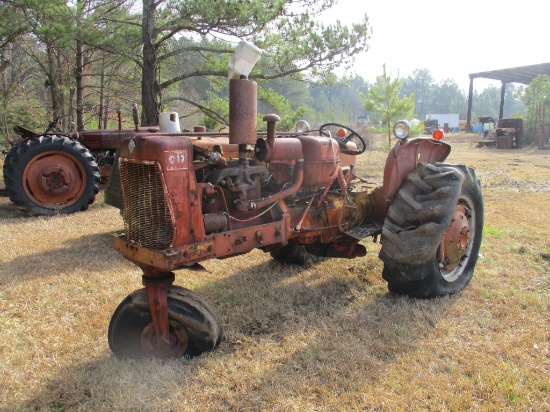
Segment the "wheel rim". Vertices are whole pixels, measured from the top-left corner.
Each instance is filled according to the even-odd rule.
[[[468,262],[473,239],[475,235],[474,220],[474,210],[465,199],[461,199],[455,209],[451,223],[445,233],[439,247],[438,260],[439,268],[442,276],[446,281],[451,282],[455,281],[460,276]]]
[[[144,329],[141,335],[141,346],[145,355],[151,357],[162,359],[181,357],[185,352],[188,346],[188,335],[186,329],[178,323],[173,321],[169,321],[169,338],[170,342],[165,342],[161,340],[157,339],[153,323],[149,323]]]
[[[86,186],[86,175],[83,165],[74,157],[68,153],[56,152],[47,152],[36,157],[29,162],[25,168],[22,176],[25,193],[34,203],[40,206],[46,207],[50,205],[60,205],[69,206],[73,204],[80,198],[84,191]]]

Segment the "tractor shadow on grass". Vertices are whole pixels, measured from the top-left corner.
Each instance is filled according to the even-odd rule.
[[[274,392],[298,394],[314,400],[321,392],[360,393],[364,387],[382,380],[387,369],[400,358],[410,356],[427,341],[438,322],[445,320],[459,296],[429,300],[419,300],[387,293],[379,272],[380,265],[375,254],[353,261],[326,261],[308,268],[286,265],[270,260],[269,256],[255,250],[247,262],[245,257],[209,262],[205,265],[210,272],[224,273],[194,289],[214,306],[224,324],[226,337],[215,351],[190,361],[118,360],[109,354],[59,370],[55,377],[45,383],[43,391],[16,407],[23,409],[51,409],[70,410],[85,407],[98,410],[116,409],[122,405],[131,410],[148,410],[144,405],[176,410],[188,404],[181,399],[196,399],[191,409],[207,402],[214,410],[267,408]],[[213,386],[223,393],[233,393],[234,400],[208,398]],[[176,272],[176,284],[194,283],[193,273],[186,278]],[[79,358],[86,358],[86,353],[81,353]]]
[[[0,189],[0,220],[7,219],[12,219],[32,217],[29,214],[21,210],[10,201],[7,193],[4,189]]]
[[[118,253],[112,248],[111,237],[114,232],[87,235],[55,245],[51,249],[18,257],[6,262],[0,262],[0,288],[38,278],[56,277],[62,274],[69,274],[77,270],[86,270],[88,276],[101,272],[112,270],[114,265],[125,263],[130,264]],[[29,249],[33,248],[33,244],[29,244]]]
[[[18,219],[35,218],[41,216],[28,210],[22,209],[17,206],[10,201],[8,193],[5,188],[0,187],[0,222],[5,219]],[[103,195],[104,191],[102,189],[96,196],[95,202],[90,205],[87,210],[92,210],[101,207],[105,206],[103,199]],[[54,217],[57,215],[47,216],[48,217]],[[77,213],[85,213],[85,211]]]
[[[381,278],[382,264],[374,253],[362,258],[350,261],[340,260],[329,260],[307,268],[270,261],[208,287],[209,299],[217,309],[225,323],[227,337],[219,349],[230,358],[240,356],[248,344],[257,347],[276,345],[284,350],[283,360],[278,356],[275,368],[267,367],[259,379],[267,382],[280,381],[291,387],[302,384],[304,393],[315,391],[315,385],[323,386],[330,391],[357,392],[366,385],[378,381],[385,368],[399,358],[407,356],[422,346],[431,345],[431,334],[438,323],[447,321],[448,312],[461,295],[431,299],[416,299],[387,292],[386,282]],[[257,356],[263,356],[260,349]]]

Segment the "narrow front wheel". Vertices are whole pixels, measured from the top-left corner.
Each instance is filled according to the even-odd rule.
[[[141,289],[133,292],[122,301],[113,314],[108,331],[108,339],[111,350],[119,358],[158,358],[162,359],[197,356],[206,351],[213,350],[220,342],[223,336],[223,328],[219,317],[211,306],[197,294],[187,289],[172,285],[168,290],[169,343],[159,343],[155,333],[149,308],[149,301],[146,289]]]

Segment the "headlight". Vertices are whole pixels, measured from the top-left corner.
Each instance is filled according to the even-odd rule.
[[[301,120],[296,123],[295,130],[296,132],[301,133],[309,132],[311,130],[308,122],[304,120]]]
[[[399,139],[403,140],[408,138],[410,136],[411,130],[411,124],[406,120],[401,120],[397,122],[396,122],[394,126],[393,131],[394,135]]]

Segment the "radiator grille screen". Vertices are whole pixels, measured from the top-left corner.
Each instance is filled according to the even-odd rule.
[[[174,236],[174,229],[162,182],[161,173],[158,163],[133,163],[120,158],[120,173],[124,202],[123,216],[126,238],[143,246],[156,249],[165,249],[171,246]]]

